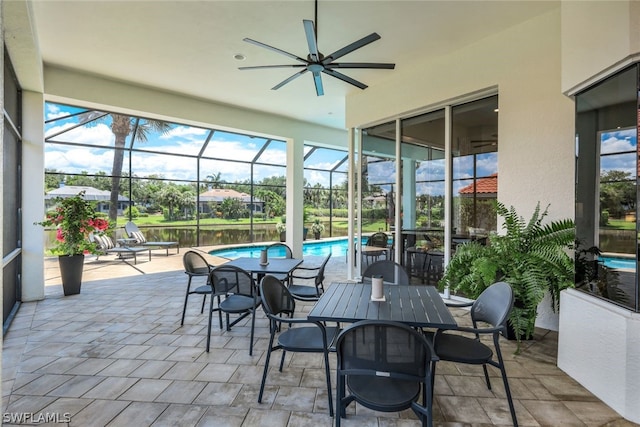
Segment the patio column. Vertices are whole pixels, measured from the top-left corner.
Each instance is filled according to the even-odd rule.
[[[286,243],[291,247],[294,257],[298,258],[302,258],[303,227],[304,199],[303,193],[304,187],[304,140],[300,139],[287,139],[287,151],[286,156],[287,160],[286,175]]]
[[[44,102],[43,94],[24,90],[22,96],[23,107],[22,176],[22,204],[23,208],[22,227],[22,302],[44,299],[44,266],[43,259],[44,249],[43,228],[34,224],[34,222],[43,220],[45,211],[44,206],[44,112],[43,108]]]

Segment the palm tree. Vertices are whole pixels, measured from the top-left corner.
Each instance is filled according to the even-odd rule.
[[[119,191],[124,155],[124,150],[127,137],[133,132],[135,141],[140,142],[147,142],[150,131],[154,131],[163,134],[167,133],[171,128],[170,124],[163,121],[146,119],[113,113],[108,113],[92,110],[79,116],[81,123],[85,124],[94,125],[100,122],[111,120],[110,128],[115,137],[114,144],[115,150],[111,175],[112,177],[109,210],[109,219],[115,223],[117,216],[117,212]]]

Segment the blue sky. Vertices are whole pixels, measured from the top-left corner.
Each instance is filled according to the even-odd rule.
[[[86,171],[91,174],[102,171],[109,174],[112,168],[113,151],[105,147],[113,147],[114,136],[109,127],[110,119],[90,125],[69,129],[78,124],[78,116],[45,123],[45,137],[66,131],[53,140],[82,144],[90,144],[96,147],[50,144],[45,144],[45,168],[71,173]],[[185,180],[196,180],[197,163],[194,158],[163,155],[159,153],[198,155],[211,130],[193,126],[174,124],[169,132],[162,134],[150,134],[148,141],[141,143],[136,142],[135,147],[158,153],[135,154],[132,159],[132,167],[136,175],[141,177],[159,174],[168,179]],[[249,161],[253,160],[267,139],[220,131],[216,131],[204,152],[204,156],[232,160]],[[230,161],[203,160],[201,164],[201,179],[220,173],[222,179],[228,182],[243,181],[250,177],[250,167],[246,164]],[[285,176],[286,146],[283,141],[272,141],[269,146],[260,156],[259,162],[281,165],[284,167],[254,166],[255,180],[259,181],[268,176]],[[319,149],[305,162],[305,166],[320,169],[330,169],[347,154],[333,150]],[[85,109],[50,103],[45,103],[45,120],[52,120],[83,111]],[[329,186],[329,174],[316,171],[305,171],[305,177],[311,185],[318,184]],[[346,175],[336,175],[334,179],[334,185],[346,179]],[[126,154],[124,164],[128,165],[129,160]]]
[[[611,170],[617,170],[624,171],[630,174],[630,177],[636,178],[636,174],[637,168],[636,164],[637,152],[637,136],[635,127],[627,129],[623,129],[606,132],[601,132],[600,137],[601,145],[600,149],[601,155],[605,154],[609,155],[602,156],[600,165],[601,173]]]

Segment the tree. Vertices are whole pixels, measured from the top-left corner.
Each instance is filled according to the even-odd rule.
[[[627,211],[635,210],[636,188],[634,180],[629,172],[618,170],[609,170],[602,174],[600,178],[600,211],[607,210],[611,216],[617,218],[622,218]]]
[[[174,213],[176,209],[179,209],[183,200],[182,193],[176,184],[170,184],[163,188],[157,196],[158,199],[161,204],[167,207],[168,211],[168,218],[166,219],[172,220],[177,218]]]
[[[228,197],[223,199],[222,203],[220,205],[220,210],[223,214],[225,218],[232,219],[239,219],[242,215],[245,210],[244,205],[241,200],[232,197]]]
[[[117,219],[117,214],[118,200],[123,163],[125,145],[127,137],[133,132],[134,141],[139,142],[147,142],[151,130],[163,134],[167,133],[171,128],[170,124],[163,121],[146,119],[113,113],[108,113],[92,110],[80,115],[80,120],[82,124],[94,125],[100,122],[107,122],[111,119],[110,128],[115,137],[114,142],[114,157],[111,175],[112,179],[109,209],[109,218],[114,224]]]
[[[227,182],[221,179],[221,172],[216,173],[218,174],[212,175],[207,175],[205,179],[205,182],[209,185],[211,185],[211,188],[220,188],[221,184]]]

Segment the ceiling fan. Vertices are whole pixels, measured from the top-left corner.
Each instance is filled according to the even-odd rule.
[[[322,96],[324,92],[321,73],[331,76],[362,89],[367,89],[367,85],[335,70],[338,69],[395,69],[395,64],[387,63],[333,62],[340,58],[381,38],[379,34],[374,32],[326,56],[318,50],[317,39],[317,15],[318,1],[315,0],[315,22],[310,20],[302,20],[309,51],[306,59],[277,48],[249,38],[244,38],[243,41],[274,51],[300,62],[299,64],[252,66],[238,68],[241,70],[271,68],[303,68],[300,71],[276,85],[271,90],[276,90],[307,72],[312,72],[317,96]]]

